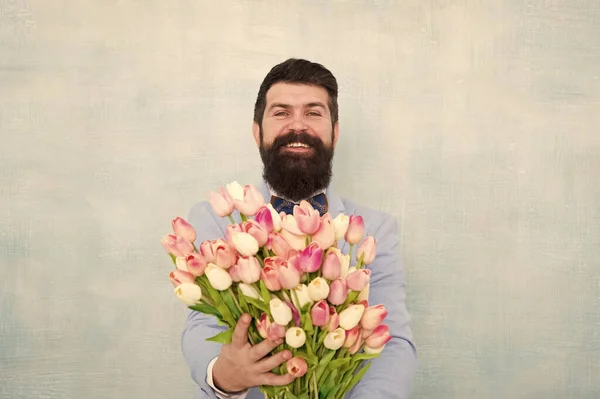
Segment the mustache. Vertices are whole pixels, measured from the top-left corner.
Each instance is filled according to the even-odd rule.
[[[284,135],[277,137],[273,142],[271,148],[274,149],[278,149],[286,146],[293,143],[299,143],[307,145],[314,148],[318,148],[324,146],[321,140],[317,138],[312,136],[305,132],[296,132],[292,131]]]

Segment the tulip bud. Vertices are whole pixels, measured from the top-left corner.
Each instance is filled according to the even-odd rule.
[[[359,334],[359,330],[358,326],[355,326],[355,327],[351,329],[346,331],[346,335],[345,340],[343,346],[345,348],[349,348],[353,346],[357,339]]]
[[[287,373],[295,377],[295,378],[299,378],[305,375],[308,369],[308,366],[304,358],[299,357],[293,357],[287,361],[286,364]]]
[[[273,231],[277,232],[281,231],[281,222],[282,220],[280,214],[276,211],[275,210],[271,204],[270,203],[266,205],[269,210],[271,213],[272,218],[273,222]]]
[[[268,330],[271,324],[271,322],[267,314],[263,313],[260,318],[260,319],[256,320],[256,327],[260,335],[263,339],[267,339],[268,337]]]
[[[223,291],[228,289],[232,284],[232,279],[229,273],[225,270],[210,262],[205,269],[205,273],[212,287],[219,291]]]
[[[236,261],[237,256],[233,249],[228,246],[226,242],[221,239],[212,241],[212,247],[214,255],[213,263],[224,269],[230,268]]]
[[[350,265],[350,255],[346,254],[342,254],[340,257],[340,276],[344,278],[346,278],[349,273]]]
[[[233,243],[236,249],[241,256],[254,256],[258,251],[259,247],[258,243],[255,238],[251,235],[247,233],[233,232],[232,237]]]
[[[283,258],[288,260],[289,253],[292,249],[288,242],[282,237],[280,233],[274,232],[270,234],[270,247],[269,249],[273,251],[275,255]]]
[[[348,348],[348,354],[353,355],[359,351],[363,345],[364,341],[363,333],[364,329],[359,329],[358,332],[358,336],[357,336],[355,341],[352,346]]]
[[[323,255],[323,251],[318,245],[318,244],[313,242],[301,252],[300,252],[298,261],[300,266],[301,272],[308,272],[308,273],[317,271],[321,266]]]
[[[289,231],[283,228],[279,234],[285,240],[292,249],[299,251],[303,250],[306,246],[306,235],[299,235],[293,234]],[[290,216],[292,215],[287,215]]]
[[[337,309],[333,306],[329,306],[329,320],[327,324],[327,329],[329,332],[333,331],[339,327],[339,315],[336,310]]]
[[[233,200],[243,200],[244,194],[244,188],[236,181],[226,185],[226,190]]]
[[[267,230],[262,227],[259,223],[254,220],[249,220],[242,223],[242,227],[243,231],[249,234],[255,238],[257,242],[259,247],[265,246],[268,240],[269,235]]]
[[[277,339],[285,337],[286,330],[285,326],[281,325],[278,324],[274,322],[269,325],[267,331],[267,338],[272,341],[276,341]]]
[[[366,308],[361,319],[360,323],[362,327],[368,330],[373,330],[382,323],[385,318],[388,314],[388,312],[382,303],[378,305]]]
[[[363,218],[360,216],[351,215],[349,219],[349,223],[347,231],[345,235],[345,240],[351,245],[355,245],[359,243],[362,239],[365,233],[365,230]]]
[[[346,278],[347,285],[348,289],[355,291],[361,291],[369,284],[371,272],[369,269],[358,269],[350,272]]]
[[[257,289],[254,287],[250,285],[242,283],[238,284],[239,289],[244,296],[259,300],[261,299],[260,295]]]
[[[365,300],[368,301],[370,288],[370,284],[367,284],[367,285],[359,294],[357,298],[357,302],[360,302]]]
[[[365,341],[365,346],[374,349],[380,348],[381,347],[391,340],[392,336],[390,335],[389,326],[381,324],[373,330],[373,332]]]
[[[322,272],[322,276],[326,279],[331,281],[337,279],[341,274],[341,263],[340,256],[342,255],[340,250],[333,247],[328,249],[323,263]]]
[[[233,200],[235,208],[242,214],[249,216],[254,216],[263,205],[264,207],[264,199],[261,193],[255,186],[251,185],[247,185],[243,187],[243,197],[239,199],[234,198]],[[235,193],[238,195],[240,193]]]
[[[279,281],[282,288],[287,289],[292,289],[299,285],[300,281],[300,275],[296,268],[286,262],[286,263],[280,266],[278,270],[279,272]]]
[[[191,283],[184,283],[175,288],[175,294],[181,301],[187,305],[193,305],[197,303],[201,299],[202,295],[201,289],[198,285]]]
[[[298,348],[304,345],[306,339],[306,335],[303,329],[296,327],[291,327],[286,331],[285,340],[288,345],[293,348]]]
[[[329,311],[329,306],[325,300],[321,300],[314,305],[313,306],[310,313],[313,326],[324,326],[328,323],[330,314]]]
[[[300,284],[292,290],[292,301],[297,308],[301,310],[308,304],[311,304],[311,302],[308,291],[308,287],[304,284]]]
[[[299,229],[303,234],[311,235],[315,233],[320,226],[321,221],[319,212],[312,207],[309,202],[302,200],[299,205],[294,206],[293,211],[293,215]]]
[[[328,297],[330,289],[329,285],[328,285],[326,280],[321,277],[317,277],[310,282],[308,286],[308,291],[310,299],[315,302],[319,301]]]
[[[244,232],[244,231],[241,224],[229,224],[226,228],[225,236],[225,240],[228,246],[232,248],[235,248],[232,237],[234,232]]]
[[[192,275],[197,277],[203,274],[207,265],[206,261],[200,254],[196,253],[190,253],[185,259],[185,265],[187,269]]]
[[[347,299],[348,293],[346,282],[343,278],[340,277],[331,282],[330,291],[328,297],[329,302],[333,305],[340,305],[344,303]]]
[[[333,225],[331,215],[327,213],[321,217],[321,224],[319,228],[312,237],[313,242],[316,242],[319,246],[321,248],[325,250],[329,248],[334,245],[335,241],[335,233]]]
[[[184,283],[193,283],[195,282],[194,277],[192,274],[186,271],[183,271],[179,269],[176,269],[171,272],[169,276],[170,280],[174,287],[176,287]]]
[[[355,327],[360,321],[362,316],[365,309],[363,305],[351,305],[339,314],[340,320],[340,326],[345,330],[349,330]]]
[[[349,224],[349,218],[348,216],[343,214],[339,214],[333,221],[332,223],[334,228],[335,239],[336,241],[342,239],[345,235],[347,231]]]
[[[176,257],[183,256],[193,252],[193,246],[191,242],[185,238],[181,236],[175,235],[166,235],[162,238],[161,242],[166,252]]]
[[[180,217],[176,217],[172,222],[172,227],[175,235],[182,237],[191,243],[193,243],[196,239],[196,232],[192,225]]]
[[[274,229],[273,216],[268,206],[262,206],[256,214],[254,219],[258,224],[262,226],[267,233],[271,233]]]
[[[221,187],[219,193],[213,192],[214,191],[209,192],[209,202],[215,214],[220,217],[224,217],[229,216],[233,212],[234,206],[233,200],[228,191]]]
[[[367,236],[361,245],[357,248],[356,259],[358,262],[362,256],[362,261],[363,265],[367,265],[371,264],[374,260],[376,255],[376,250],[377,242],[375,238],[371,236]]]
[[[272,315],[274,322],[282,326],[286,326],[292,319],[292,312],[289,306],[283,302],[278,298],[272,298],[269,304],[271,315]]]
[[[383,350],[385,346],[384,344],[383,346],[382,346],[378,348],[373,348],[366,346],[364,348],[365,354],[380,354]]]
[[[213,242],[208,240],[203,242],[202,242],[200,246],[200,252],[202,256],[206,261],[208,263],[213,263],[214,259]]]
[[[277,291],[281,290],[281,285],[279,281],[279,271],[277,266],[273,265],[267,265],[265,260],[265,266],[261,272],[261,279],[265,284],[265,285],[269,291]]]
[[[180,256],[176,257],[176,268],[182,271],[184,271],[188,272],[187,267],[186,261],[186,257],[184,256]]]
[[[344,343],[345,339],[345,332],[342,328],[338,328],[333,331],[328,333],[325,338],[323,344],[327,349],[334,350],[341,348]]]
[[[257,258],[252,256],[250,257],[245,257],[239,258],[236,265],[238,269],[238,274],[241,281],[246,284],[252,284],[260,280],[261,274],[262,269],[259,262]]]

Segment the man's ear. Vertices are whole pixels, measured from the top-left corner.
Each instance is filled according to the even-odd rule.
[[[260,145],[260,129],[259,125],[255,122],[253,122],[252,131],[257,147],[261,146]]]
[[[335,147],[337,143],[339,135],[339,120],[335,122],[333,129],[333,146]]]

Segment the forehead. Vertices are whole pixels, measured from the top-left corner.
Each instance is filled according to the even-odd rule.
[[[328,107],[329,96],[326,90],[319,86],[303,84],[283,83],[276,83],[267,91],[266,98],[266,104],[268,108],[271,103],[281,103],[293,106],[302,106],[309,103],[319,102],[324,104]]]

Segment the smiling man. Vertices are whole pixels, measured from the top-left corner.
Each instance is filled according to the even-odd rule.
[[[295,204],[305,199],[322,213],[329,212],[334,219],[339,213],[361,215],[365,222],[365,232],[377,239],[377,259],[368,267],[371,271],[370,305],[383,304],[389,312],[385,322],[389,325],[392,337],[379,358],[373,360],[370,369],[348,396],[355,399],[387,398],[408,398],[411,392],[417,358],[405,302],[405,278],[399,252],[399,237],[396,219],[391,215],[370,209],[337,195],[331,186],[334,151],[339,135],[338,106],[337,102],[338,88],[336,78],[323,65],[300,59],[290,59],[271,68],[260,87],[254,110],[253,134],[264,166],[262,192],[277,211],[291,213]],[[256,385],[286,385],[293,381],[290,375],[275,375],[269,371],[291,358],[289,350],[270,354],[281,342],[266,340],[252,347],[246,339],[249,320],[243,317],[237,325],[231,344],[221,345],[204,340],[223,330],[212,317],[196,312],[190,312],[182,336],[182,348],[193,378],[198,385],[200,398],[263,398]],[[228,221],[215,216],[208,202],[201,202],[192,208],[188,219],[197,231],[197,247],[202,241],[223,237]]]

